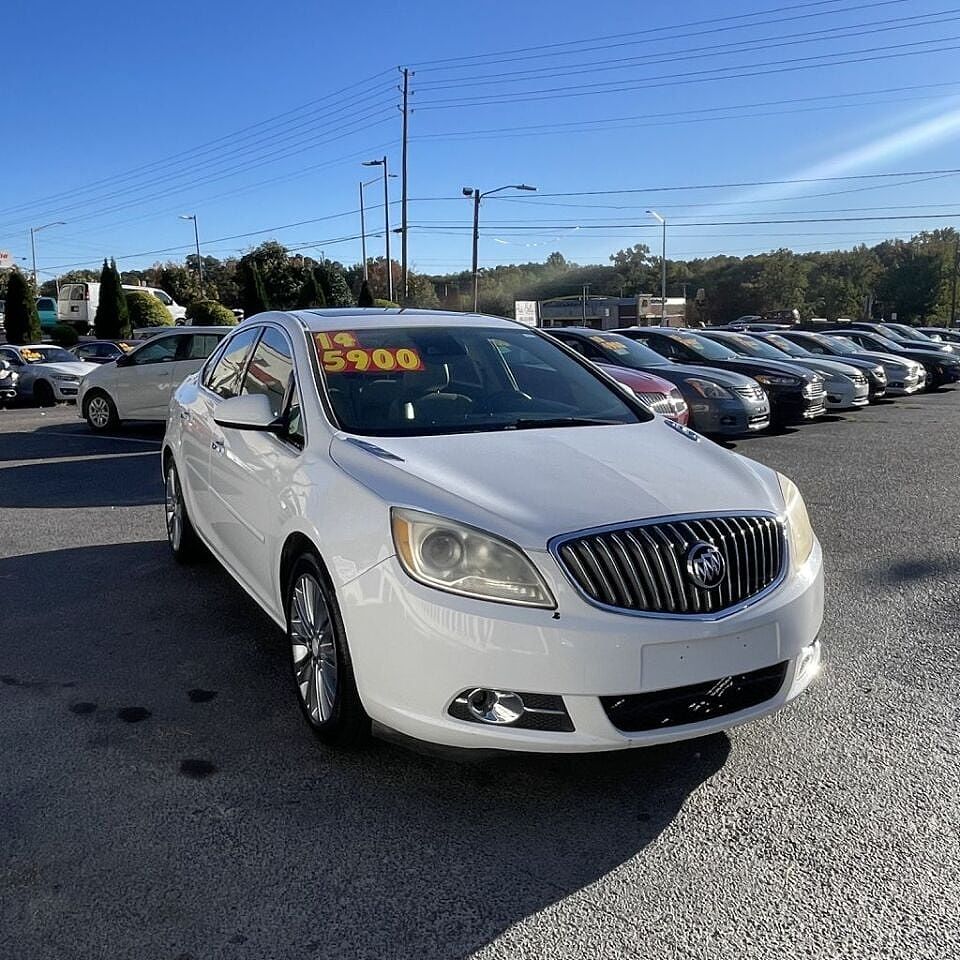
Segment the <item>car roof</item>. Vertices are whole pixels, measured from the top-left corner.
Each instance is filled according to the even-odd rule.
[[[525,325],[504,318],[479,314],[402,308],[353,308],[329,308],[263,313],[246,318],[240,326],[246,327],[281,317],[293,319],[309,332],[319,332],[342,329],[346,321],[353,329],[361,329],[365,326],[374,327],[436,326],[481,327],[501,326],[505,329],[520,327],[531,329]]]

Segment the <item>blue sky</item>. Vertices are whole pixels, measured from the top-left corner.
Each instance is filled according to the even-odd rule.
[[[930,173],[958,167],[956,146],[960,133],[960,7],[947,0],[740,0],[736,2],[529,2],[367,4],[174,2],[156,5],[14,0],[4,23],[17,25],[25,42],[6,42],[1,70],[7,125],[0,195],[0,248],[29,257],[28,227],[63,219],[37,236],[40,273],[116,256],[122,269],[190,253],[193,227],[177,214],[197,213],[204,252],[226,257],[268,238],[349,263],[359,261],[358,180],[378,175],[359,161],[384,154],[399,173],[398,64],[411,67],[409,264],[424,273],[468,268],[471,208],[460,189],[526,182],[539,192],[488,199],[482,211],[482,264],[544,259],[553,249],[578,262],[605,262],[611,252],[640,241],[658,247],[659,229],[645,210],[655,207],[668,218],[668,257],[685,259],[724,252],[738,255],[774,248],[831,249],[958,223],[957,174]],[[367,189],[369,254],[382,253],[382,190],[375,183]],[[805,178],[812,182],[745,186],[725,185]]]

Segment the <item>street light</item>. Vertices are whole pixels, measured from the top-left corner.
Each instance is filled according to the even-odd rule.
[[[62,221],[48,223],[37,227],[31,227],[30,232],[32,259],[32,272],[34,288],[37,289],[37,283],[38,279],[37,274],[35,234],[51,226],[64,225],[66,223]]]
[[[200,249],[197,214],[190,214],[188,215],[180,215],[179,218],[184,220],[193,221],[195,233],[195,237],[197,261],[199,285],[201,299],[203,296],[203,270]]]
[[[657,212],[653,210],[647,210],[646,212],[655,218],[662,226],[662,245],[661,268],[661,326],[665,325],[666,305],[666,219]]]
[[[368,266],[366,250],[365,216],[364,187],[368,186],[376,182],[380,178],[375,178],[368,181],[360,181],[359,188],[360,210],[361,236],[363,271],[363,279],[368,281]],[[389,174],[389,178],[396,178],[396,174]]]
[[[394,298],[393,287],[392,266],[390,252],[389,194],[388,189],[388,161],[385,154],[381,159],[361,162],[363,166],[382,166],[383,172],[385,235],[385,251],[388,291],[388,299],[392,302]]]
[[[513,184],[482,192],[477,188],[463,187],[462,192],[465,197],[472,198],[474,202],[472,266],[474,305],[474,312],[478,312],[478,253],[479,231],[479,211],[481,199],[505,190],[536,191],[537,187],[524,184]]]

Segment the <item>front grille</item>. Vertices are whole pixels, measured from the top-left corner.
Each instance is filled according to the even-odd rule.
[[[764,399],[766,395],[762,388],[758,385],[742,387],[733,388],[737,394],[747,399],[758,401]]]
[[[785,661],[770,667],[696,684],[647,693],[622,696],[609,696],[599,698],[607,716],[617,729],[624,732],[637,732],[655,730],[695,723],[732,714],[760,705],[776,696],[784,682],[789,662]]]
[[[815,399],[822,398],[825,394],[825,388],[823,383],[821,380],[820,382],[809,384],[803,388],[803,394],[806,398]]]
[[[620,610],[675,615],[700,615],[729,609],[760,593],[780,578],[786,558],[782,527],[774,517],[741,515],[708,517],[659,521],[581,535],[559,542],[555,550],[568,576],[590,601]],[[708,588],[695,584],[688,569],[688,554],[696,543],[714,545],[723,557],[723,570],[718,585]]]
[[[665,415],[673,412],[672,406],[667,395],[661,392],[646,392],[638,394],[645,406],[653,412]]]

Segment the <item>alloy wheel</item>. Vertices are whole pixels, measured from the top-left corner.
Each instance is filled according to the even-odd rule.
[[[105,429],[109,424],[111,417],[111,413],[109,403],[105,397],[99,396],[95,396],[88,401],[87,409],[88,417],[91,423],[98,429]]]
[[[165,514],[167,534],[170,544],[174,551],[178,550],[181,544],[183,528],[183,502],[179,482],[175,468],[171,466],[167,472],[165,487]]]
[[[329,609],[323,590],[315,577],[308,573],[303,573],[296,580],[293,591],[290,612],[290,639],[295,679],[311,722],[317,726],[332,718],[338,689],[338,664],[335,640]]]

